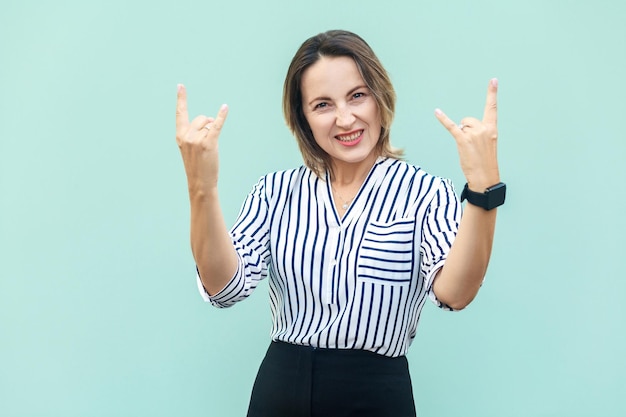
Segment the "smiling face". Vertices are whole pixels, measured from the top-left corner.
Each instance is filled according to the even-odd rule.
[[[330,157],[333,169],[357,168],[357,166],[373,165],[379,153],[377,146],[381,133],[381,119],[377,103],[362,77],[353,59],[341,56],[342,57],[322,57],[305,71],[302,77],[301,87],[303,111],[316,142]]]

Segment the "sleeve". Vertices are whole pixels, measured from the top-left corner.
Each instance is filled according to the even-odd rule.
[[[266,196],[266,177],[263,177],[253,188],[244,202],[237,219],[230,231],[231,236],[238,258],[238,266],[236,272],[227,285],[218,293],[212,296],[208,294],[201,281],[198,272],[196,276],[198,288],[203,299],[218,308],[227,308],[248,297],[256,288],[261,280],[267,277],[270,259],[269,240],[269,233],[268,200]]]
[[[429,298],[439,307],[448,310],[453,310],[451,307],[439,301],[432,288],[434,277],[444,264],[457,233],[462,213],[462,207],[451,182],[443,178],[429,205],[422,229],[420,271],[424,279]]]

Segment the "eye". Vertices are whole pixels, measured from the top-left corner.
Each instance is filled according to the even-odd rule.
[[[367,95],[363,92],[357,92],[353,94],[352,98],[355,99],[359,99],[364,97]]]
[[[329,104],[325,102],[321,102],[317,104],[314,107],[314,109],[322,109],[327,107],[328,105]]]

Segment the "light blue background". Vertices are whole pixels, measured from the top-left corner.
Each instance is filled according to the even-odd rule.
[[[444,313],[428,303],[409,356],[419,416],[624,416],[626,384],[625,235],[625,180],[626,7],[623,1],[355,1],[119,1],[11,1],[0,6],[0,416],[243,416],[253,379],[268,343],[270,321],[265,282],[248,301],[224,312],[203,304],[197,292],[188,235],[189,218],[184,171],[174,139],[175,84],[186,83],[191,114],[214,114],[224,101],[232,108],[221,139],[221,196],[229,224],[253,183],[266,172],[297,166],[302,161],[281,115],[282,82],[292,55],[303,40],[326,29],[343,28],[357,32],[370,43],[389,71],[399,96],[392,143],[405,148],[409,160],[435,174],[451,178],[459,190],[464,185],[453,140],[434,118],[433,109],[440,107],[456,120],[468,115],[481,117],[488,80],[496,75],[500,81],[499,109],[501,173],[509,188],[507,204],[500,209],[493,257],[486,281],[476,301],[462,313]]]

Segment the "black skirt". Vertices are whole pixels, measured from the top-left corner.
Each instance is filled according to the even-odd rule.
[[[367,351],[348,349],[319,349],[280,342],[272,342],[261,365],[253,389],[247,417],[345,417],[349,416],[370,417],[415,417],[416,414],[407,360],[404,356],[392,358]]]

